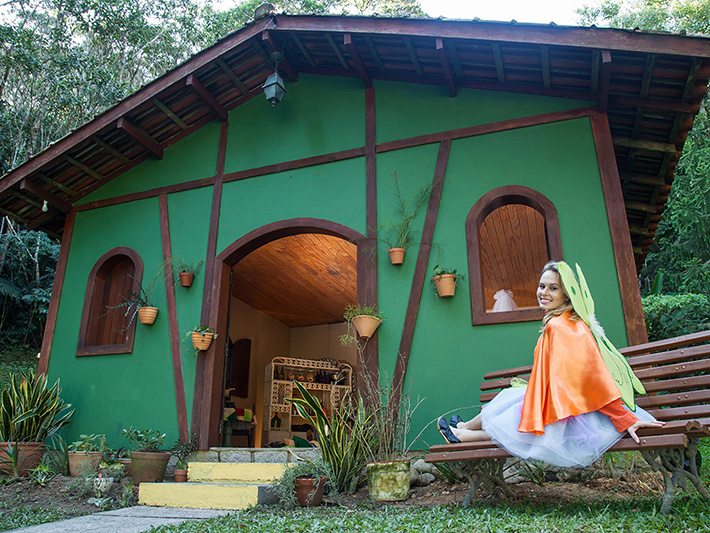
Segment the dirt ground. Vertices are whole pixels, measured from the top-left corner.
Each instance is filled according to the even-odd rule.
[[[557,505],[582,501],[591,503],[599,500],[630,499],[648,495],[661,496],[662,481],[650,474],[629,480],[623,476],[612,478],[598,476],[586,481],[570,482],[549,481],[539,485],[527,482],[511,485],[516,500],[537,504]],[[93,513],[104,510],[86,501],[94,495],[81,490],[73,478],[58,475],[43,486],[35,485],[27,479],[0,485],[0,500],[11,506],[20,504],[60,510],[70,517]],[[462,483],[451,485],[441,481],[437,481],[426,487],[413,487],[408,500],[394,504],[385,504],[396,507],[460,504],[468,491],[468,485]],[[339,495],[329,499],[340,506],[353,507],[369,502],[367,488],[363,487],[354,494]],[[125,481],[113,485],[108,495],[114,497],[110,508],[115,508],[125,488]],[[500,494],[489,494],[484,492],[479,496],[493,505],[503,501]]]

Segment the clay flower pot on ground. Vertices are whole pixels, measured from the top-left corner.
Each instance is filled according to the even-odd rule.
[[[137,485],[143,482],[162,482],[164,478],[168,462],[171,456],[170,452],[160,450],[166,435],[152,429],[140,430],[136,430],[131,427],[122,431],[123,435],[133,444],[136,449],[130,452],[131,464],[131,472],[134,483]]]
[[[453,297],[455,293],[456,288],[464,278],[464,275],[458,274],[456,269],[440,268],[438,265],[434,267],[434,274],[431,279],[431,283],[434,287],[437,295],[441,298]]]
[[[403,264],[406,249],[402,247],[393,247],[388,250],[388,252],[390,259],[392,265],[399,265]]]
[[[76,452],[68,452],[68,460],[70,473],[71,477],[80,477],[84,471],[96,471],[103,458],[103,452],[93,451],[78,451]]]
[[[137,309],[139,319],[142,324],[148,325],[152,325],[155,321],[157,317],[158,311],[157,307],[144,306]]]
[[[176,457],[177,461],[174,473],[175,478],[175,482],[186,482],[188,475],[188,464],[187,459],[193,452],[197,450],[198,443],[197,440],[197,434],[193,433],[188,441],[177,440],[171,449],[171,454]]]
[[[305,507],[317,506],[321,504],[325,486],[330,476],[329,469],[323,461],[316,460],[314,461],[301,461],[296,464],[285,469],[281,477],[275,483],[281,499],[284,504],[290,507],[300,506]]]
[[[40,464],[44,452],[45,444],[42,442],[0,442],[0,473],[2,474],[23,477],[27,476],[29,472]]]
[[[322,476],[319,478],[299,478],[294,481],[294,494],[297,501],[301,507],[308,507],[321,505],[326,482],[326,476]]]

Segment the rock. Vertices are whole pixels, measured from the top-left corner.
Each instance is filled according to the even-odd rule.
[[[434,468],[433,464],[428,463],[422,459],[419,459],[414,462],[412,466],[417,472],[422,473],[432,473]]]
[[[275,11],[275,5],[270,3],[263,3],[255,9],[254,20],[258,20],[265,17],[271,13]]]

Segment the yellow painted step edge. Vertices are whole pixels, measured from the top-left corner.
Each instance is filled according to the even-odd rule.
[[[188,469],[188,480],[192,482],[209,481],[234,481],[250,483],[262,482],[268,483],[281,477],[285,469],[293,465],[281,463],[206,463],[190,463]]]
[[[153,506],[210,509],[245,509],[251,506],[257,505],[259,497],[259,487],[255,485],[248,486],[242,485],[205,485],[185,483],[174,484],[170,483],[141,483],[139,493],[139,504]]]

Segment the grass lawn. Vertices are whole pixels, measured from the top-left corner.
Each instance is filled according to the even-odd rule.
[[[221,532],[247,531],[276,533],[315,532],[445,532],[618,532],[710,532],[710,509],[707,503],[695,496],[677,495],[672,515],[658,515],[659,498],[558,506],[537,506],[524,502],[507,503],[503,501],[497,506],[475,505],[467,509],[453,506],[426,508],[363,507],[359,508],[325,507],[291,510],[273,506],[240,511],[221,518],[153,529],[153,533],[184,532],[214,533]]]
[[[0,391],[8,384],[10,374],[20,371],[36,369],[38,364],[37,351],[24,346],[2,346],[0,349]]]
[[[11,505],[6,502],[0,502],[0,531],[3,531],[62,520],[71,517],[62,510],[57,510],[50,507],[33,505]]]

